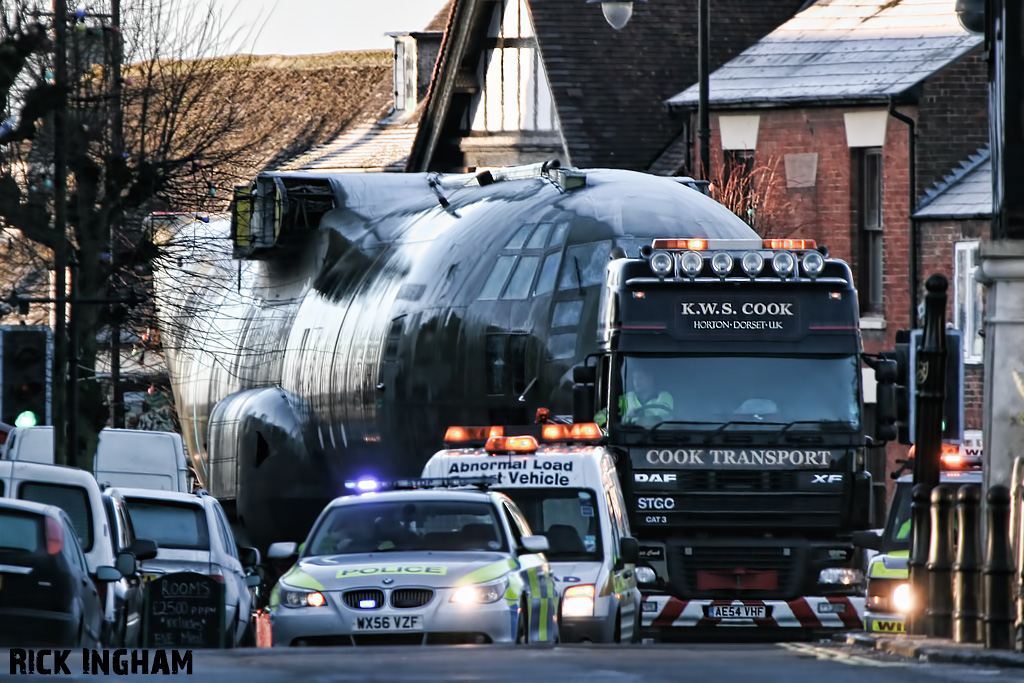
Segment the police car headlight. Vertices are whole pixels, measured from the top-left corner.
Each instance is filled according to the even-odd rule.
[[[745,252],[741,259],[741,265],[744,272],[750,277],[755,277],[761,273],[764,265],[764,259],[762,255],[755,251]]]
[[[717,252],[712,258],[711,263],[712,269],[717,276],[723,278],[729,275],[733,266],[733,258],[729,253],[723,252]]]
[[[864,581],[864,576],[862,570],[847,568],[828,568],[821,570],[818,580],[821,584],[835,584],[847,586],[857,585]]]
[[[703,258],[697,251],[688,251],[679,256],[679,266],[681,271],[688,277],[692,278],[698,276],[703,266]]]
[[[595,585],[581,585],[569,587],[565,591],[562,604],[562,617],[586,617],[593,616],[594,611],[595,591]]]
[[[796,264],[796,260],[792,253],[785,251],[779,251],[774,255],[772,260],[773,268],[779,276],[784,278],[793,275]]]
[[[909,612],[913,605],[913,601],[909,583],[904,583],[897,586],[894,590],[892,596],[893,605],[899,612]]]
[[[496,581],[485,583],[462,586],[455,590],[450,599],[451,602],[466,605],[494,603],[504,595],[508,587],[508,580],[506,576]]]
[[[292,608],[311,607],[321,607],[327,604],[326,598],[322,593],[315,591],[297,591],[284,589],[280,589],[279,594],[280,603],[284,606]]]
[[[657,251],[650,257],[650,264],[652,269],[659,277],[663,277],[669,274],[672,270],[673,260],[670,253],[663,251]]]
[[[804,273],[809,277],[813,279],[820,275],[824,267],[824,257],[818,252],[812,251],[805,254],[801,262]]]

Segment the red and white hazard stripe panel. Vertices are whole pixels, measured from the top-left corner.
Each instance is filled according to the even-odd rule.
[[[789,601],[757,600],[682,600],[670,596],[648,595],[643,598],[643,627],[743,627],[766,628],[798,628],[862,630],[866,602],[863,597],[802,597]]]

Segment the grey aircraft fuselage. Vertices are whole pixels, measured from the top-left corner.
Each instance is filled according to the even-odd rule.
[[[720,204],[679,180],[626,171],[587,169],[585,187],[567,189],[545,176],[480,185],[463,175],[413,174],[315,174],[333,187],[334,203],[314,227],[276,255],[271,247],[258,259],[236,260],[218,245],[231,244],[230,220],[191,223],[166,237],[168,250],[184,267],[159,270],[156,284],[162,337],[183,435],[203,485],[231,509],[251,544],[263,548],[277,540],[302,540],[325,502],[347,493],[345,481],[419,475],[427,458],[440,447],[447,426],[531,422],[540,406],[559,414],[571,413],[571,369],[597,350],[597,314],[611,248],[620,246],[632,257],[655,237],[758,238],[751,228]]]

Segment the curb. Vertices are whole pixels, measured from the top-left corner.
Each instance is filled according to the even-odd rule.
[[[1012,651],[996,650],[989,650],[975,644],[960,644],[949,642],[948,646],[941,645],[934,640],[910,637],[896,638],[879,638],[866,633],[844,633],[833,635],[833,641],[877,650],[899,656],[924,662],[935,663],[974,664],[1011,668],[1024,668],[1024,654]]]

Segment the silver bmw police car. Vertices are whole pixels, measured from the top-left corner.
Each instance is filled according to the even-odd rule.
[[[273,646],[322,645],[514,643],[558,641],[558,594],[544,553],[548,548],[547,538],[533,535],[521,512],[506,495],[479,489],[417,489],[348,496],[336,499],[322,511],[305,543],[297,549],[294,543],[274,543],[267,553],[271,559],[298,555],[296,564],[280,579],[269,597]]]

